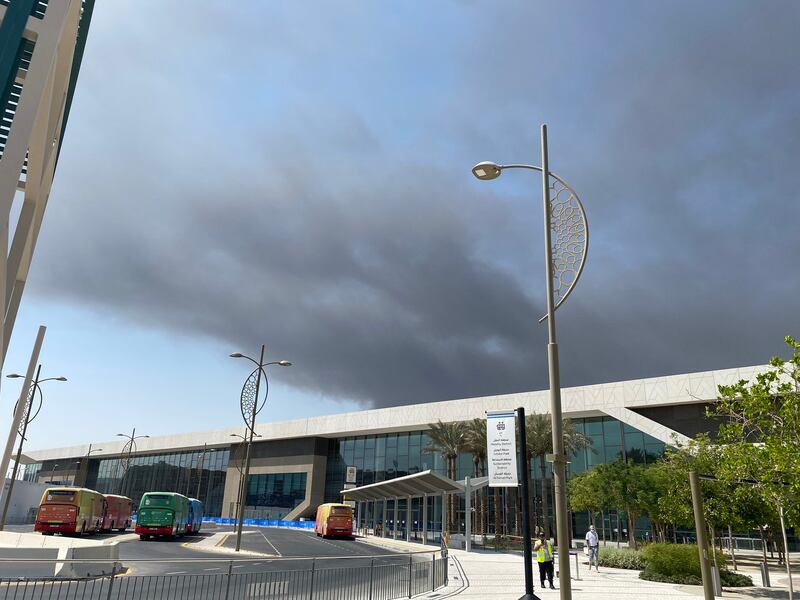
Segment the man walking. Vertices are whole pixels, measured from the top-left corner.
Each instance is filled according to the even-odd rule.
[[[533,551],[537,553],[537,557],[540,579],[542,588],[545,589],[545,579],[548,580],[550,589],[556,589],[553,584],[554,570],[553,547],[551,542],[545,539],[545,535],[542,531],[534,546]]]
[[[599,560],[598,556],[599,546],[599,540],[594,525],[590,525],[590,529],[587,533],[585,538],[589,553],[588,552],[589,560],[589,569],[590,571],[593,561],[597,572],[599,572]]]

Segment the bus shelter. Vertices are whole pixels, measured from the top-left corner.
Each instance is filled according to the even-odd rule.
[[[472,493],[488,485],[488,477],[473,478],[467,477],[463,481],[455,481],[430,470],[421,472],[359,487],[341,490],[342,500],[355,502],[355,529],[366,529],[370,512],[374,515],[379,502],[382,506],[382,517],[380,531],[381,537],[387,537],[388,509],[389,502],[393,503],[392,538],[398,540],[398,529],[397,525],[400,521],[399,506],[401,500],[406,500],[405,529],[405,540],[410,542],[412,529],[412,500],[421,498],[422,545],[428,540],[428,499],[432,497],[442,497],[442,530],[447,526],[447,497],[451,494],[464,494],[466,512],[465,527],[466,551],[471,550],[471,499]]]

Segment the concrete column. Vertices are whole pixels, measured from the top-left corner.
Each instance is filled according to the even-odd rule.
[[[427,540],[427,526],[428,514],[427,510],[428,506],[428,498],[426,493],[422,499],[423,504],[422,511],[422,544],[425,545]]]
[[[388,524],[387,519],[387,508],[388,500],[383,498],[382,505],[383,503],[382,510],[382,521],[381,534],[384,539],[387,535],[387,528]]]
[[[394,508],[393,531],[393,539],[396,540],[397,538],[398,521],[399,509],[399,501],[396,496],[394,499]]]
[[[470,553],[471,549],[471,537],[472,533],[471,526],[472,517],[471,512],[471,497],[472,491],[470,477],[466,475],[465,480],[465,533],[466,543],[465,550]]]
[[[442,508],[441,515],[442,513],[441,524],[441,534],[443,540],[446,532],[447,524],[447,517],[448,519],[447,510],[447,494],[443,492],[442,497]]]
[[[409,542],[411,541],[411,532],[413,524],[412,521],[412,498],[408,496],[407,500],[406,521],[406,541]]]

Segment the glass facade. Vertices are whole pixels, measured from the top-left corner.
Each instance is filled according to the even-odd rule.
[[[325,502],[340,501],[340,492],[344,487],[346,466],[355,466],[357,470],[356,485],[361,486],[430,469],[446,476],[446,463],[439,453],[424,451],[430,444],[430,439],[424,430],[371,436],[348,437],[329,440],[325,495]],[[663,455],[666,444],[611,417],[573,419],[576,430],[590,437],[593,442],[570,458],[568,476],[582,472],[596,465],[611,462],[621,458],[644,464],[654,461]],[[504,533],[514,534],[519,525],[519,510],[516,490],[498,489],[498,496],[491,491],[488,498],[487,528],[490,533],[494,531],[494,504],[498,501]],[[543,479],[540,460],[534,459],[530,473],[536,525],[540,523],[543,504],[543,494],[547,495],[549,522],[553,523],[553,493],[551,464],[545,463]],[[462,452],[456,462],[456,479],[476,475],[471,455]],[[441,502],[439,498],[429,498],[429,530],[438,528],[441,517]],[[420,498],[412,502],[412,525],[415,529],[422,516]],[[573,515],[573,525],[576,531],[582,531],[588,524],[588,515]],[[405,499],[399,501],[398,527],[405,528]],[[382,506],[378,503],[376,514],[369,513],[370,527],[382,521]],[[457,510],[459,527],[463,530],[464,512],[464,499],[459,497]],[[393,518],[393,502],[389,500],[386,527],[391,529]],[[616,512],[605,515],[610,531],[616,527]]]
[[[282,519],[302,502],[306,496],[306,490],[307,474],[304,472],[294,473],[258,474],[249,476],[245,508],[245,517],[257,519]]]
[[[36,463],[32,464],[24,465],[23,481],[34,482],[38,481],[40,472],[42,468],[42,463]]]
[[[91,460],[85,486],[103,493],[120,493],[130,497],[137,507],[143,493],[151,491],[163,491],[176,492],[192,497],[196,497],[204,503],[205,513],[210,516],[220,516],[222,505],[226,473],[230,451],[226,449],[197,450],[166,454],[134,455],[130,461],[126,470],[122,461],[117,458]]]

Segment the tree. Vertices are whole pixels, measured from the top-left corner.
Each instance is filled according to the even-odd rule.
[[[443,423],[440,419],[437,423],[429,424],[428,435],[431,441],[430,445],[424,448],[425,453],[438,453],[445,459],[447,468],[447,476],[454,481],[456,477],[456,460],[460,452],[465,449],[467,430],[466,422],[455,422]],[[448,497],[448,507],[447,512],[448,522],[447,526],[450,531],[456,531],[455,505],[454,497],[451,493]]]
[[[486,419],[475,418],[468,422],[465,438],[465,448],[473,455],[474,476],[486,476],[487,446],[487,426]],[[482,536],[486,534],[486,512],[488,503],[483,490],[476,494],[477,503],[476,512],[479,532]],[[498,488],[494,488],[495,492],[494,505],[496,535],[499,535],[501,517]]]
[[[595,524],[595,514],[604,508],[603,490],[599,483],[595,469],[594,469],[575,475],[568,482],[568,496],[570,508],[573,512],[589,512],[591,524]]]
[[[629,545],[636,549],[636,519],[645,513],[645,502],[648,483],[645,474],[646,467],[629,461],[618,460],[612,463],[598,465],[594,469],[599,479],[600,486],[608,491],[610,503],[626,512],[625,513],[628,521]]]
[[[552,434],[552,424],[549,415],[532,414],[526,417],[526,436],[527,464],[528,472],[532,473],[532,462],[534,457],[538,457],[540,465],[542,498],[543,528],[547,536],[552,535],[548,515],[548,500],[546,455],[553,453]],[[572,456],[592,443],[591,438],[576,430],[573,422],[569,419],[564,419],[562,423],[563,441],[566,456]],[[532,507],[529,507],[529,514],[533,515]]]

